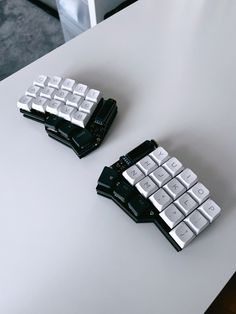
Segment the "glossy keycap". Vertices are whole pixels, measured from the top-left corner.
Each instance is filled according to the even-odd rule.
[[[93,102],[85,100],[86,101],[83,101],[79,107],[79,110],[91,115],[92,115],[95,110],[97,106],[97,103],[93,103]]]
[[[137,163],[137,165],[142,171],[145,175],[147,175],[154,171],[158,166],[153,160],[151,157],[147,156],[143,158]]]
[[[33,98],[25,95],[23,96],[18,100],[17,105],[18,108],[23,110],[30,111],[31,111],[32,106],[32,102]]]
[[[47,86],[49,80],[48,76],[44,75],[39,75],[33,83],[35,85],[40,87],[44,87]]]
[[[83,98],[81,96],[72,94],[69,94],[66,100],[66,104],[69,106],[76,107],[74,108],[79,109],[80,105],[83,101]]]
[[[209,223],[205,217],[197,210],[195,210],[184,220],[185,222],[195,234],[198,234],[206,228]]]
[[[55,100],[51,100],[47,102],[46,111],[52,114],[57,115],[58,115],[58,110],[61,105],[63,105],[63,102],[53,99]]]
[[[89,115],[83,112],[79,111],[74,111],[72,115],[71,116],[71,121],[72,123],[77,125],[83,128],[85,127],[89,120]]]
[[[141,170],[135,165],[133,165],[133,166],[129,168],[125,171],[124,170],[123,175],[130,184],[133,185],[137,184],[140,180],[144,178],[145,176]]]
[[[90,89],[86,95],[86,100],[97,103],[99,102],[102,96],[101,92],[97,90],[93,89]]]
[[[58,116],[64,118],[66,120],[71,121],[73,114],[77,112],[78,111],[74,108],[69,106],[63,105],[62,105],[58,107]]]
[[[190,195],[200,204],[206,200],[210,195],[210,194],[209,190],[201,183],[199,182],[193,186],[189,191]]]
[[[163,164],[163,166],[173,177],[180,173],[183,169],[183,165],[182,164],[177,158],[173,157],[171,158],[170,158],[167,162]]]
[[[136,184],[136,187],[142,195],[146,198],[147,198],[152,194],[158,189],[158,187],[149,177],[145,177],[145,178],[141,180],[141,181]]]
[[[170,181],[163,187],[173,199],[176,199],[186,191],[186,189],[180,182],[180,181],[175,178]]]
[[[160,212],[168,206],[173,201],[169,195],[161,188],[162,189],[160,189],[152,195],[151,195],[149,199],[158,210]]]
[[[52,99],[54,98],[55,93],[55,89],[51,87],[47,87],[49,86],[45,87],[45,88],[40,90],[40,96],[45,98]]]
[[[194,185],[196,182],[197,184],[197,175],[190,169],[187,168],[183,170],[177,177],[184,186],[188,189]]]
[[[220,215],[221,211],[221,208],[211,199],[209,199],[205,202],[198,208],[201,213],[207,218],[210,223],[211,223]]]
[[[26,92],[26,95],[31,97],[35,97],[39,96],[41,88],[37,86],[33,85],[29,87]]]
[[[180,221],[184,219],[184,217],[183,215],[177,208],[174,204],[172,204],[170,205],[160,213],[160,217],[165,221],[170,228],[172,228],[176,226]]]
[[[57,76],[54,76],[49,80],[48,85],[48,86],[58,89],[61,87],[61,84],[63,80],[61,77]]]
[[[150,154],[150,155],[159,166],[166,162],[170,157],[169,156],[167,151],[163,148],[159,146],[158,148],[151,153]]]
[[[32,109],[33,109],[40,112],[45,113],[47,105],[48,105],[49,100],[45,99],[47,98],[40,97],[36,97],[38,98],[33,99],[32,105]]]
[[[72,92],[75,85],[75,80],[67,78],[62,82],[61,88],[66,90]]]
[[[172,177],[171,176],[163,167],[160,167],[158,168],[150,174],[150,176],[156,184],[160,187],[161,187],[165,184],[170,180],[171,180]]]
[[[54,99],[64,102],[66,102],[67,99],[70,94],[71,96],[71,93],[65,90],[61,90],[61,89],[55,92]]]
[[[178,198],[175,202],[175,203],[177,206],[181,211],[185,215],[186,215],[190,214],[193,210],[197,208],[198,204],[197,203],[188,193],[184,193],[183,195]]]
[[[194,238],[195,236],[194,234],[188,226],[183,222],[182,222],[176,226],[171,232],[170,230],[170,234],[175,241],[176,241],[178,245],[182,248],[186,247]]]
[[[75,93],[73,94],[79,95],[85,98],[86,95],[89,89],[88,86],[80,83],[75,86],[77,87],[75,87],[73,92]]]

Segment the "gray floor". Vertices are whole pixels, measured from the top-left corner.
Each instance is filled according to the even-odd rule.
[[[0,0],[0,77],[0,81],[35,60],[64,43],[64,41],[60,23],[58,20],[26,0]]]

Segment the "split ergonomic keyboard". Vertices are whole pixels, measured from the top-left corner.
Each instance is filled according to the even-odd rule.
[[[221,209],[210,197],[210,192],[203,184],[199,182],[197,176],[192,170],[183,167],[182,163],[175,157],[170,157],[167,151],[152,141],[146,141],[124,156],[121,156],[119,160],[110,167],[105,167],[98,181],[97,189],[97,193],[106,197],[110,198],[118,205],[136,222],[154,222],[159,229],[174,247],[178,252],[184,248],[219,216]]]
[[[114,119],[117,113],[117,108],[116,101],[112,99],[104,100],[100,91],[91,88],[86,85],[69,78],[64,79],[57,76],[50,78],[45,75],[40,75],[27,90],[24,96],[22,96],[16,104],[25,117],[32,119],[45,124],[45,128],[49,136],[73,149],[80,159],[98,147],[102,142]]]

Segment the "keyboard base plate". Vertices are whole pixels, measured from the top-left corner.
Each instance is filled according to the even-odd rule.
[[[20,112],[23,113],[23,116],[34,121],[44,124],[45,122],[45,114],[39,112],[33,109],[29,112],[30,111],[26,111],[22,109],[20,109]]]

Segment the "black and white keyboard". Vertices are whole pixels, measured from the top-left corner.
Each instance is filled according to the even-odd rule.
[[[97,188],[97,193],[106,197],[110,198],[118,205],[136,222],[154,222],[160,230],[174,247],[178,252],[184,248],[219,216],[221,211],[220,207],[210,198],[210,192],[202,183],[198,181],[197,175],[191,170],[183,167],[182,163],[175,157],[170,157],[167,151],[163,148],[157,145],[155,141],[146,141],[124,156],[121,156],[119,160],[110,167],[105,167],[99,178]]]
[[[116,101],[112,99],[104,100],[100,91],[91,88],[84,84],[77,82],[72,79],[55,76],[51,78],[45,75],[40,75],[27,90],[24,96],[22,96],[16,104],[25,117],[32,119],[45,124],[45,128],[49,136],[72,148],[81,159],[99,146],[103,140],[113,121],[117,113],[117,108]]]

